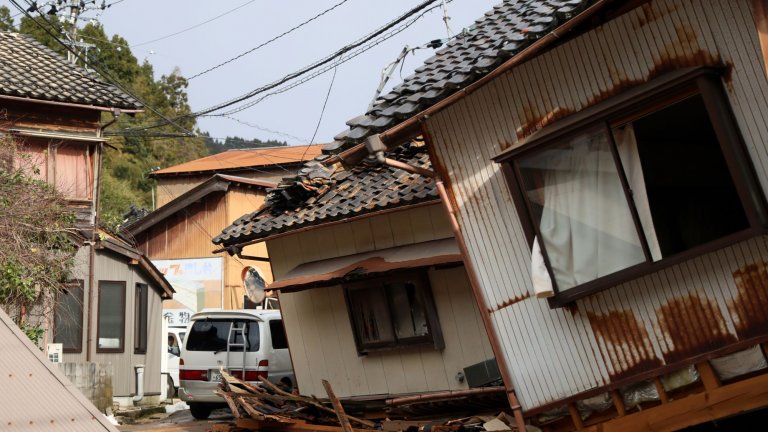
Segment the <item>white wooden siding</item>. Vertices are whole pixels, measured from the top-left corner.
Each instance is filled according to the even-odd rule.
[[[741,339],[739,310],[742,299],[732,273],[748,265],[768,261],[768,246],[764,238],[754,239],[607,290],[577,302],[575,308],[551,310],[546,302],[530,296],[530,252],[503,176],[491,158],[537,128],[668,71],[688,66],[723,64],[729,69],[724,81],[733,110],[764,191],[768,189],[768,93],[750,1],[686,0],[655,0],[523,64],[426,121],[440,164],[446,167],[459,210],[459,221],[486,298],[521,402],[526,410],[608,383],[614,378],[645,364],[664,364],[679,351],[701,349],[682,346],[660,322],[677,302],[687,301],[688,325],[705,327],[726,341]],[[605,333],[630,331],[648,336],[649,345],[625,338],[623,346]],[[754,295],[763,300],[768,297],[765,283]],[[524,299],[498,309],[510,299]]]
[[[407,393],[465,388],[455,377],[464,367],[494,357],[464,269],[460,267],[429,271],[429,278],[446,346],[441,352],[428,348],[415,348],[358,356],[342,287],[336,286],[280,294],[281,307],[298,384],[303,394],[325,394],[320,380],[328,379],[340,397]],[[268,241],[269,254],[272,260],[274,273],[278,279],[297,264],[340,256],[452,237],[451,229],[442,205],[437,204],[308,231]]]

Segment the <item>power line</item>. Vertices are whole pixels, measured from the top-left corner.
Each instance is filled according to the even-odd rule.
[[[325,98],[317,124],[313,134],[312,138],[305,149],[302,155],[301,160],[303,160],[310,146],[314,143],[316,136],[321,124],[324,114],[335,80],[337,72],[338,65],[341,61],[341,58],[334,68],[333,75]],[[297,172],[298,175],[298,169]]]
[[[427,7],[438,0],[427,0],[399,17],[360,39],[343,47],[332,54],[284,77],[230,100],[199,111],[174,118],[178,119],[205,116],[211,113],[247,100],[280,86],[287,82],[307,74],[346,54],[349,54],[339,64],[347,61],[383,42],[402,31],[432,10],[440,6]],[[269,96],[286,91],[326,72],[334,67],[331,66],[283,89],[278,90],[267,95],[248,105],[223,113],[223,115],[230,115],[254,105]],[[158,124],[132,129],[133,130],[144,130],[162,126],[163,122]],[[420,12],[422,13],[399,27],[397,25]],[[352,51],[357,47],[358,51]]]
[[[206,24],[216,20],[248,5],[255,2],[257,0],[251,0],[225,12],[212,18],[205,21],[168,35],[163,36],[158,38],[137,44],[131,45],[131,47],[136,47],[148,44],[169,38],[180,34],[199,27]]]
[[[91,67],[109,80],[107,81],[132,97],[166,122],[163,124],[169,124],[174,126],[189,136],[195,136],[194,133],[179,125],[161,113],[156,109],[145,102],[135,94],[127,89],[115,78],[104,69],[93,67],[97,65],[102,66],[96,62],[92,62]],[[63,41],[47,27],[43,25],[38,21],[25,9],[15,0],[9,0],[15,7],[49,35],[58,43],[64,47],[67,51],[72,53],[79,60],[86,61],[75,50]],[[46,22],[51,28],[55,28],[53,24],[44,17],[38,9],[38,14],[42,20]],[[24,0],[28,4],[33,4],[28,0]]]
[[[325,10],[280,34],[240,54],[225,61],[187,78],[188,81],[217,69],[259,49],[281,38],[311,22],[319,18],[350,0],[342,0],[342,1]]]

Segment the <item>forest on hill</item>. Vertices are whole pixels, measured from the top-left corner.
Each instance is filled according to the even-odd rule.
[[[132,206],[150,209],[152,192],[156,182],[147,175],[154,169],[176,165],[190,160],[232,149],[266,147],[288,145],[284,142],[228,137],[220,141],[200,130],[194,117],[183,117],[175,122],[184,129],[196,133],[194,137],[182,136],[179,129],[171,125],[156,127],[137,133],[120,133],[126,129],[139,129],[156,123],[159,117],[149,110],[134,116],[124,115],[104,132],[110,136],[109,143],[112,147],[105,151],[101,184],[100,222],[108,228],[114,228],[122,222],[124,213]],[[96,47],[87,50],[87,63],[107,72],[120,85],[133,93],[165,117],[176,118],[192,112],[186,91],[188,84],[178,69],[156,78],[152,64],[148,60],[139,61],[131,51],[128,40],[116,34],[109,38],[102,25],[92,21],[78,30],[78,35]],[[66,57],[66,49],[37,24],[25,16],[15,23],[8,8],[0,5],[0,31],[12,31],[29,35],[58,53]],[[48,15],[54,34],[61,34],[70,25],[60,21],[56,15]],[[104,113],[102,123],[111,120],[111,113]]]

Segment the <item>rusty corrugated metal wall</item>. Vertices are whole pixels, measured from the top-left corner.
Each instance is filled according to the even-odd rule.
[[[764,191],[768,189],[768,92],[750,1],[688,0],[653,0],[518,67],[428,120],[438,160],[434,163],[449,173],[451,190],[459,207],[460,223],[484,290],[493,322],[499,334],[522,406],[529,409],[659,366],[673,363],[765,332],[768,327],[768,280],[766,276],[768,245],[765,238],[755,238],[579,300],[574,308],[551,310],[546,302],[530,296],[530,252],[502,173],[490,159],[546,121],[552,121],[582,109],[669,70],[690,66],[724,63],[730,70],[725,77],[726,91]]]

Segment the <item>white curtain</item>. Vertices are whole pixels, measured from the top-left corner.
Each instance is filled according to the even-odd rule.
[[[538,197],[543,208],[540,224],[541,240],[549,259],[558,289],[562,291],[623,269],[644,261],[644,256],[605,133],[599,132],[579,136],[566,144],[544,152],[520,163],[522,167],[537,170],[543,170],[543,186],[529,191],[529,196],[534,201]]]
[[[662,257],[659,244],[656,234],[652,219],[644,177],[637,147],[637,143],[634,128],[632,124],[628,124],[614,130],[613,132],[618,151],[629,186],[632,192],[632,198],[634,202],[653,261],[659,261]]]

